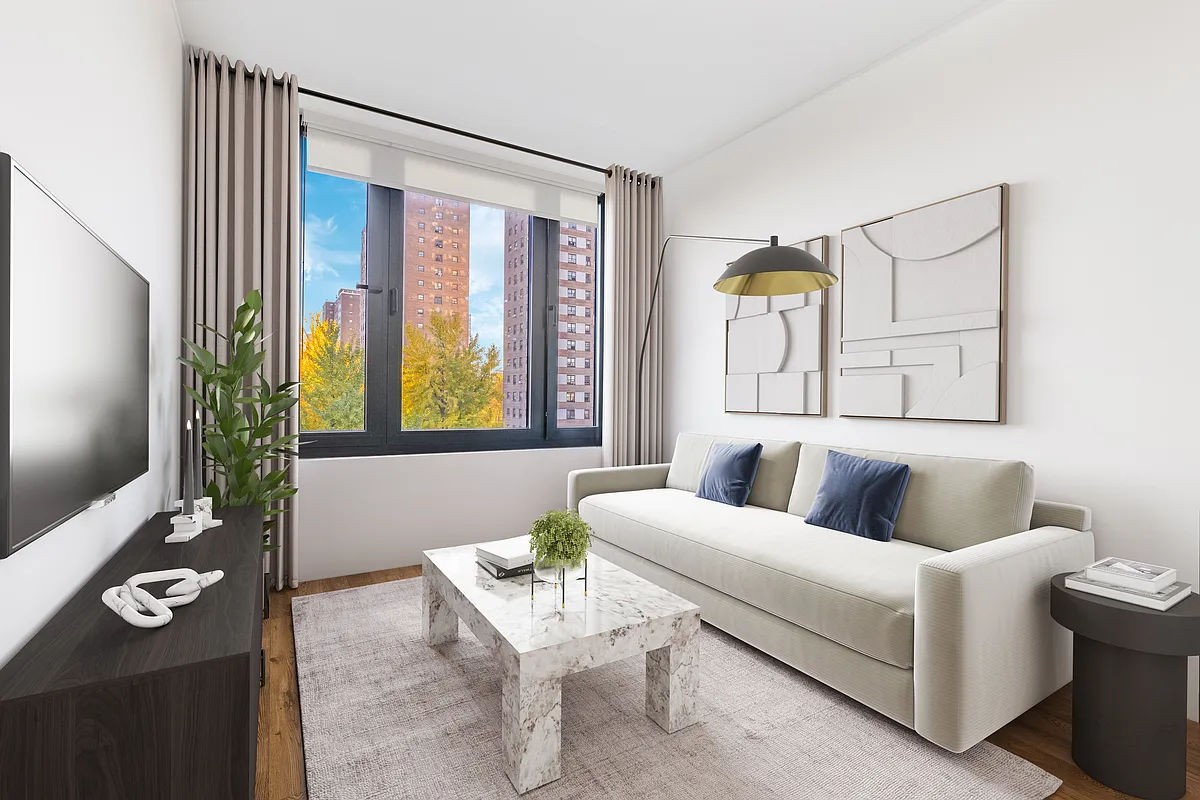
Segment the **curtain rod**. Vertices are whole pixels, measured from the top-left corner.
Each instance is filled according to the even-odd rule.
[[[609,169],[483,135],[415,117],[379,107],[300,86],[298,91],[303,94],[396,119],[517,151],[581,168],[610,175]]]

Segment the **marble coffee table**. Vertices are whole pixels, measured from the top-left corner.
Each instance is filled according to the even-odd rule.
[[[582,581],[572,581],[566,590],[565,607],[550,585],[539,585],[531,603],[530,576],[497,580],[476,564],[474,545],[425,551],[423,561],[424,600],[423,624],[426,641],[434,646],[458,639],[460,618],[480,642],[497,655],[502,676],[502,735],[506,773],[519,794],[560,778],[561,686],[565,675],[644,653],[646,657],[646,714],[670,734],[695,722],[699,651],[697,636],[700,625],[699,607],[593,554],[588,556],[586,597]]]

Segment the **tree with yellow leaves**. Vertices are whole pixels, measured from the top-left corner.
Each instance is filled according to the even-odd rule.
[[[303,335],[300,350],[300,401],[301,429],[307,431],[363,430],[364,426],[364,399],[365,381],[363,348],[355,342],[341,343],[338,322],[321,320],[318,314],[312,314]]]
[[[501,356],[495,344],[483,349],[478,334],[464,337],[463,324],[458,317],[435,313],[423,331],[410,323],[406,326],[402,363],[402,423],[405,429],[462,429],[502,427],[502,374],[499,370]]]

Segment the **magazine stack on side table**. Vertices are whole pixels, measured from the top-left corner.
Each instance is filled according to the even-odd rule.
[[[1068,576],[1064,582],[1067,588],[1088,593],[1161,611],[1167,610],[1191,594],[1191,585],[1178,582],[1175,569],[1124,559],[1109,557],[1096,562],[1083,570]]]
[[[482,568],[494,577],[501,579],[531,574],[533,570],[533,555],[530,549],[530,536],[525,535],[507,539],[483,543],[476,546],[476,560]]]

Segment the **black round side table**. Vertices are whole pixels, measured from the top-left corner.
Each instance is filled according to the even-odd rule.
[[[1194,594],[1166,611],[1159,611],[1065,588],[1065,579],[1071,572],[1052,577],[1051,614],[1056,621],[1073,632],[1072,758],[1087,774],[1114,789],[1150,800],[1178,800],[1186,791],[1187,656],[1200,654],[1200,595]]]

